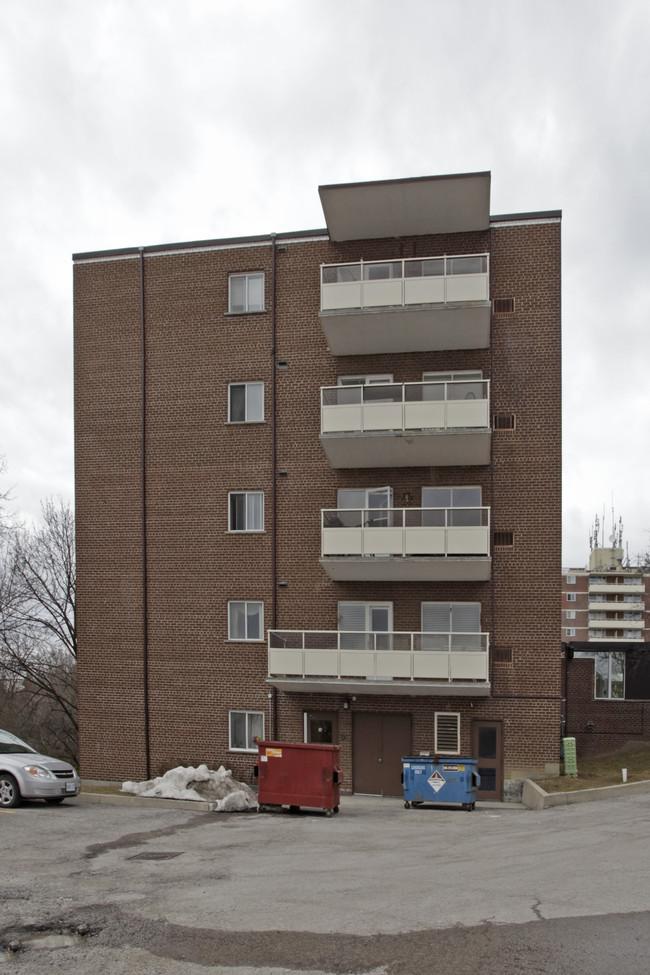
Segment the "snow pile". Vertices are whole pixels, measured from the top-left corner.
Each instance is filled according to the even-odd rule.
[[[221,766],[216,772],[211,770],[204,764],[196,768],[179,766],[154,779],[139,783],[128,781],[122,784],[121,791],[145,797],[199,800],[211,802],[211,811],[226,812],[245,811],[257,807],[257,796],[246,784],[235,781],[231,771]]]

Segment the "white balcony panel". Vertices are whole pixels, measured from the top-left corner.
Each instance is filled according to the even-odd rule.
[[[364,549],[362,528],[322,529],[322,556],[360,556]]]
[[[340,658],[340,677],[358,677],[371,678],[375,676],[374,657],[374,653],[363,651],[341,651]]]
[[[401,278],[376,281],[362,281],[363,288],[362,299],[364,307],[381,307],[399,305],[403,305],[403,280]]]
[[[594,619],[588,621],[588,628],[606,630],[611,629],[642,630],[644,627],[644,620],[605,619]]]
[[[457,303],[474,301],[478,302],[487,301],[489,297],[489,283],[487,274],[471,274],[469,275],[450,275],[445,278],[446,284],[446,302],[451,303]]]
[[[352,405],[341,405],[323,406],[321,412],[321,427],[323,433],[330,433],[360,431],[364,428],[364,408],[362,404],[354,404]]]
[[[368,528],[362,529],[363,539],[363,551],[359,553],[367,556],[404,555],[404,544],[403,529],[397,528]]]
[[[483,428],[489,426],[489,405],[487,400],[465,400],[455,401],[451,400],[447,403],[446,428]]]
[[[305,673],[314,676],[336,676],[338,669],[337,651],[331,650],[304,650],[304,667]]]
[[[404,556],[435,556],[446,555],[446,529],[442,527],[408,527],[404,530]]]
[[[425,679],[447,681],[449,678],[449,655],[447,652],[433,651],[426,651],[422,650],[414,655],[413,668],[413,675],[415,679]]]
[[[446,402],[404,402],[404,429],[411,430],[444,429],[446,425],[447,417]],[[484,424],[465,424],[469,426],[487,426]]]
[[[401,431],[403,427],[403,404],[401,403],[367,403],[363,405],[363,427],[365,431],[399,430]]]
[[[430,276],[426,277],[405,279],[404,284],[404,303],[408,305],[419,304],[442,304],[445,300],[445,280],[444,276]]]
[[[397,652],[377,652],[376,659],[375,673],[378,678],[387,679],[397,678],[400,679],[411,679],[412,655],[408,652],[399,651]]]
[[[321,308],[323,311],[350,308],[358,308],[362,307],[362,281],[350,282],[330,284],[323,284],[321,290]]]
[[[269,657],[268,659],[270,672],[295,676],[299,676],[303,674],[303,668],[302,651],[298,651],[289,649],[269,649]]]
[[[473,526],[471,527],[451,527],[447,529],[446,551],[452,555],[489,555],[489,528],[481,526]]]
[[[643,633],[638,633],[633,636],[627,637],[620,635],[605,637],[595,637],[590,635],[588,638],[589,643],[617,643],[615,642],[625,643],[643,641]],[[602,630],[605,627],[601,627]]]
[[[450,652],[450,677],[454,679],[467,680],[465,679],[484,680],[488,680],[488,665],[487,654],[482,652],[475,653],[470,651]]]

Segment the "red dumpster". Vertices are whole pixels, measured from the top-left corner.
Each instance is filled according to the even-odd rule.
[[[281,742],[260,741],[258,745],[258,762],[255,772],[258,778],[258,803],[260,812],[271,806],[289,806],[291,812],[296,812],[302,806],[323,809],[328,816],[339,811],[341,773],[339,765],[339,746],[326,744],[296,744]]]

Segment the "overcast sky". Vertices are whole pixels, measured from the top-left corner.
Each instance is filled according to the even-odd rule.
[[[493,214],[556,209],[563,210],[564,448],[564,565],[581,566],[588,560],[590,527],[597,512],[610,533],[612,501],[632,556],[650,546],[648,419],[650,407],[648,368],[650,304],[650,6],[647,0],[399,0],[0,0],[0,185],[1,241],[0,323],[4,366],[0,397],[0,449],[9,467],[1,487],[13,487],[13,511],[35,519],[46,496],[73,498],[72,331],[72,252],[324,227],[318,184],[491,170]]]

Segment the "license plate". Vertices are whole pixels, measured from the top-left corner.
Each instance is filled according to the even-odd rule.
[[[74,782],[67,782],[66,785],[66,792],[76,792],[76,787]]]

